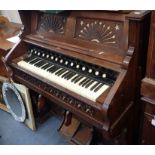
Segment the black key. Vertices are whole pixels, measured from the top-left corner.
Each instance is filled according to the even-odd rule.
[[[28,62],[31,64],[33,64],[40,60],[41,59],[37,58],[31,61]]]
[[[41,66],[40,67],[41,69],[48,64],[46,63],[45,63]]]
[[[46,63],[45,62],[45,61],[42,60],[38,63],[34,64],[34,66],[40,67],[41,66]]]
[[[60,77],[61,77],[67,73],[68,73],[68,72],[67,68],[61,75]]]
[[[45,65],[46,62],[44,61],[42,61],[39,65],[40,68]]]
[[[63,69],[58,75],[59,76],[63,74],[63,73],[67,71],[67,69]]]
[[[33,65],[35,66],[39,66],[40,63],[42,63],[42,60],[41,60],[37,62]]]
[[[91,79],[87,79],[82,85],[83,88],[90,80]]]
[[[65,79],[71,74],[73,73],[71,72],[70,70],[68,74],[65,75],[67,76],[64,76],[64,80]]]
[[[58,68],[53,71],[51,71],[51,73],[55,73],[59,68]]]
[[[83,87],[85,87],[90,81],[91,83],[91,79],[88,80],[88,81],[84,83]]]
[[[71,81],[72,82],[77,79],[80,75],[78,75],[74,77]]]
[[[51,71],[49,72],[54,73],[60,68],[56,67]]]
[[[79,85],[81,85],[86,81],[89,79],[87,78],[86,78],[80,82]]]
[[[41,64],[39,66],[40,70],[41,68],[41,67],[45,65],[45,63]]]
[[[54,70],[55,68],[55,66],[50,67],[47,71],[50,72]]]
[[[50,67],[46,70],[50,72],[51,70],[52,72],[52,69],[56,66],[51,66],[53,67]]]
[[[39,61],[37,61],[34,63],[32,64],[35,66],[37,66],[35,65],[41,61],[40,59]]]
[[[52,67],[47,70],[52,73],[58,69],[56,66],[52,66]]]
[[[67,79],[73,72],[70,71],[64,78],[65,79]]]
[[[56,71],[55,74],[56,75],[63,69],[61,68],[62,69],[58,68],[61,70]]]
[[[62,78],[66,79],[65,78],[69,75],[72,73],[71,72],[70,70],[69,72],[65,74]]]
[[[40,59],[36,60],[38,61],[33,62],[33,65],[35,65],[35,64],[40,62],[42,60]]]
[[[41,67],[42,69],[47,71],[51,66],[52,68],[52,64],[48,64],[46,65]]]
[[[66,76],[65,79],[69,79],[70,77],[71,75],[72,77],[73,72],[72,72]]]
[[[71,79],[74,75],[76,75],[75,71],[74,73],[71,74],[67,79],[67,80]]]
[[[75,80],[74,83],[76,83],[82,79],[84,77],[82,76],[81,76]]]
[[[86,81],[82,86],[83,87],[84,87],[92,80],[90,79]]]
[[[96,92],[105,84],[102,83],[93,91]]]
[[[57,72],[54,74],[57,75],[63,71],[65,69],[62,68]]]
[[[49,63],[45,65],[41,67],[41,68],[45,70],[46,69],[52,65],[50,64]]]
[[[94,89],[101,83],[99,82],[98,82],[92,86],[90,90],[92,91]]]
[[[71,79],[71,83],[72,82],[77,78],[80,76],[80,75],[76,73],[76,76],[75,74],[74,78]]]
[[[91,80],[90,82],[85,85],[85,88],[88,88],[94,81],[95,80]]]
[[[69,74],[70,71],[68,69],[67,72],[66,72],[60,77],[63,78],[68,74]]]
[[[78,78],[77,76],[73,82],[76,83],[80,80],[78,79],[81,78],[81,75],[78,75]]]
[[[63,78],[71,71],[67,71],[66,73],[61,76],[61,78]]]
[[[54,75],[55,74],[58,72],[59,72],[60,68],[59,68],[55,71]]]

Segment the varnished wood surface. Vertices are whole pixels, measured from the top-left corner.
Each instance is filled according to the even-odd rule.
[[[141,91],[141,95],[142,95],[153,100],[155,100],[155,92],[154,94],[155,88],[155,79],[147,78],[146,78],[142,80]]]
[[[140,100],[142,100],[142,103],[144,107],[144,111],[145,110],[143,114],[142,127],[142,132],[141,130],[142,137],[141,135],[140,143],[146,145],[154,145],[155,143],[155,126],[151,124],[152,119],[154,119],[155,103],[154,101],[149,99],[149,98],[144,97]]]
[[[154,16],[155,18],[155,11],[152,11],[152,16],[151,21],[150,32],[149,45],[148,50],[147,65],[147,69],[146,76],[149,78],[155,79],[155,42],[154,44],[155,38],[155,24],[154,26],[155,21]]]
[[[126,127],[129,136],[130,134],[130,143],[133,139],[134,131],[136,122],[132,121],[128,121],[129,119],[133,120],[134,116],[138,118],[138,112],[135,110],[139,105],[138,97],[139,99],[140,80],[145,70],[141,60],[144,59],[146,54],[148,33],[149,29],[149,19],[150,11],[143,11],[138,15],[133,12],[124,13],[101,11],[72,11],[65,14],[55,15],[45,14],[35,11],[30,12],[31,17],[28,21],[26,14],[24,19],[29,23],[27,34],[12,53],[8,59],[12,63],[9,63],[14,71],[13,78],[17,81],[24,84],[31,89],[41,94],[70,112],[76,115],[79,120],[94,127],[98,128],[104,137],[108,138],[112,138],[122,133],[122,132]],[[113,86],[98,98],[96,103],[82,97],[74,93],[44,79],[40,78],[34,74],[26,71],[16,65],[17,61],[26,53],[28,44],[32,44],[60,53],[77,58],[84,61],[117,71],[118,71],[119,75]],[[90,115],[79,109],[73,104],[69,104],[60,98],[63,93],[65,96],[74,97],[73,101],[80,100],[82,105],[89,105],[93,110],[95,112]],[[88,32],[94,34],[89,28],[91,24],[92,27],[98,26],[98,32],[103,34],[100,26],[104,26],[105,22],[108,33],[105,35],[111,35],[107,38],[101,37],[97,35],[94,36],[82,34],[82,39],[80,36],[86,28]],[[61,25],[61,28],[54,25],[51,29],[45,19],[54,19]],[[48,92],[49,85],[54,89],[58,89],[58,94],[54,95]],[[42,81],[40,85],[31,82],[36,80],[34,79]],[[21,77],[19,70],[25,77]],[[108,43],[106,39],[111,40]]]
[[[140,143],[143,144],[155,144],[155,126],[152,125],[151,122],[155,115],[155,41],[154,43],[155,39],[155,11],[152,11],[151,19],[150,32],[149,42],[147,58],[147,68],[145,77],[142,81],[141,86],[141,93],[142,97],[141,100],[141,104],[145,107],[143,107],[141,125],[142,123]]]

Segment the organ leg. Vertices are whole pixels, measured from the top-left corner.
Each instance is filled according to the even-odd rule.
[[[35,92],[31,90],[30,92],[31,96],[32,103],[34,107],[33,109],[34,109],[35,118],[36,118],[38,122],[42,123],[46,121],[52,114],[52,109],[48,103],[48,102],[45,97],[44,98],[41,94],[35,93]]]
[[[74,117],[72,113],[68,111],[64,114],[64,119],[59,129],[58,130],[59,132],[67,138],[70,143],[75,144],[90,144],[93,136],[93,128],[91,127],[89,127],[84,124]]]

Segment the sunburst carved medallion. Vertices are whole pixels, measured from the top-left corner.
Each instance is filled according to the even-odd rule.
[[[41,18],[41,21],[39,27],[39,31],[44,32],[48,32],[62,34],[66,31],[65,30],[66,18],[62,16],[47,14],[45,16],[44,14]]]
[[[121,26],[120,28],[120,24],[115,23],[115,24],[108,23],[103,21],[97,21],[81,20],[79,21],[78,22],[78,27],[79,27],[76,34],[76,37],[98,43],[105,44],[117,44],[118,36],[120,32]]]

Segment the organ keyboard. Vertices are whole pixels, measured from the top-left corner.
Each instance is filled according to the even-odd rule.
[[[117,75],[118,74],[114,71],[97,66],[91,66],[91,64],[88,64],[79,60],[76,60],[72,58],[66,57],[63,55],[58,54],[51,52],[52,53],[46,52],[42,49],[37,48],[33,47],[35,48],[30,49],[29,54],[27,58],[18,62],[17,64],[22,68],[26,69],[26,70],[34,73],[39,76],[55,83],[80,95],[95,102],[98,97],[113,84],[116,79]]]
[[[141,60],[145,53],[147,46],[148,28],[150,27],[146,24],[149,20],[149,11],[114,12],[98,11],[71,11],[58,14],[59,15],[45,13],[38,11],[29,12],[31,18],[27,18],[27,12],[21,12],[27,34],[23,39],[6,58],[6,60],[13,72],[12,78],[46,97],[63,108],[74,114],[79,120],[96,128],[103,134],[104,138],[111,138],[117,136],[124,128],[128,128],[130,120],[135,113],[131,113],[136,103],[137,92],[139,83],[137,80],[140,76],[139,66],[142,66]],[[28,25],[30,25],[31,29],[28,29]]]

